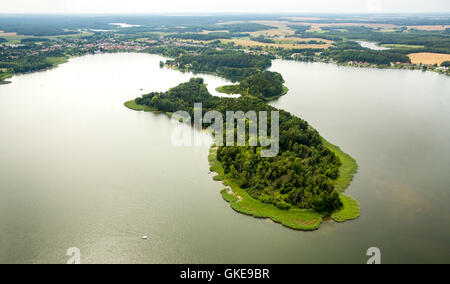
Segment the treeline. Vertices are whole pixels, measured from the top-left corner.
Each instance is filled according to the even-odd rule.
[[[8,40],[4,38],[0,38],[0,43],[8,42]]]
[[[280,151],[278,156],[271,158],[262,158],[260,154],[262,147],[218,147],[217,158],[221,162],[226,174],[235,181],[254,198],[262,202],[275,205],[281,209],[297,208],[312,209],[318,212],[332,212],[342,207],[342,203],[338,194],[334,188],[333,181],[337,179],[339,175],[340,160],[335,154],[325,147],[318,132],[310,127],[307,122],[284,111],[280,110]],[[215,97],[210,95],[202,78],[193,78],[188,82],[182,84],[163,93],[154,92],[136,99],[136,104],[145,105],[165,112],[186,111],[193,116],[194,110],[194,103],[203,103],[203,113],[210,111],[217,111],[224,115],[229,111],[257,112],[264,111],[270,112],[278,110],[259,99],[249,96],[244,96],[236,99]],[[205,127],[211,126],[205,123]]]
[[[310,41],[302,42],[301,41],[296,43],[300,44],[304,44],[319,45],[323,45],[327,44],[326,42],[322,41],[312,40],[308,40]]]
[[[0,68],[5,68],[12,69],[14,73],[25,73],[37,71],[48,68],[53,67],[53,64],[47,57],[43,56],[36,55],[34,56],[30,56],[22,58],[16,61],[10,62],[0,62]]]
[[[207,48],[202,47],[186,46],[156,46],[145,49],[146,54],[147,53],[156,54],[162,55],[167,57],[176,58],[184,54],[193,53],[200,53],[204,52]]]
[[[21,39],[21,43],[27,44],[28,43],[46,42],[50,41],[50,39],[46,38],[23,38],[25,39]]]
[[[277,48],[279,49],[275,49],[272,51],[282,58],[287,60],[294,59],[300,61],[310,62],[315,60],[316,54],[316,53],[320,53],[323,52],[323,49],[311,49],[297,48],[293,49]]]
[[[252,37],[251,40],[263,43],[268,43],[272,44],[276,43],[273,39],[267,38],[261,35],[261,36],[256,37]]]
[[[411,59],[404,54],[400,53],[385,51],[359,50],[348,50],[332,49],[323,52],[324,55],[328,56],[338,62],[341,63],[352,61],[359,62],[365,62],[373,64],[382,65],[388,65],[392,62],[411,63]]]
[[[167,61],[167,64],[184,70],[188,70],[198,72],[212,72],[229,79],[233,81],[241,81],[257,71],[266,69],[271,66],[271,59],[267,56],[247,54],[235,51],[222,51],[208,50],[199,55],[188,54],[184,54],[174,60]]]
[[[308,32],[311,28],[311,26],[306,26],[292,25],[287,26],[295,31],[295,35],[303,35],[307,30]]]
[[[29,25],[13,25],[15,26],[10,26],[4,27],[4,28],[0,26],[0,30],[4,30],[8,32],[16,32],[17,34],[29,36],[35,36],[39,37],[44,36],[53,36],[72,35],[80,33],[76,31],[66,31],[66,30],[62,28],[58,28],[49,26],[33,25],[27,26]]]

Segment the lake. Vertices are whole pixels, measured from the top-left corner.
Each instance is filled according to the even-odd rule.
[[[385,50],[389,50],[390,48],[383,47],[378,45],[377,43],[373,42],[357,41],[362,47],[371,49],[372,50],[382,51]]]
[[[383,262],[448,262],[450,258],[450,212],[448,208],[450,179],[450,78],[433,73],[339,67],[330,64],[275,61],[271,69],[282,73],[290,90],[288,94],[272,104],[285,109],[307,120],[327,139],[357,159],[361,169],[347,192],[361,203],[362,215],[358,220],[341,224],[326,222],[315,232],[292,231],[268,220],[259,220],[236,213],[221,199],[220,190],[224,187],[209,176],[208,146],[193,148],[171,146],[170,139],[175,125],[164,115],[131,111],[123,106],[124,102],[151,91],[163,91],[189,79],[192,74],[159,68],[160,56],[141,54],[105,54],[76,58],[56,69],[13,77],[12,84],[0,86],[0,128],[2,135],[0,142],[0,263],[67,263],[66,249],[73,247],[81,248],[82,263],[366,263],[368,247],[381,248]],[[230,82],[211,75],[203,75],[210,91]]]

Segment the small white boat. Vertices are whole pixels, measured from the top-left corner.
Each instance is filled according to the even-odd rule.
[[[143,236],[142,238],[143,240],[147,240],[148,238],[148,236]]]

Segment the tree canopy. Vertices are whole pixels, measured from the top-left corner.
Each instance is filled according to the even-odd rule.
[[[247,54],[235,51],[224,51],[208,50],[198,54],[184,54],[174,60],[169,60],[166,64],[182,69],[200,72],[212,72],[234,81],[239,81],[243,80],[259,70],[264,70],[271,66],[271,60],[268,56]]]
[[[237,85],[226,86],[218,88],[218,90],[224,93],[233,94],[249,95],[257,97],[267,101],[275,99],[285,94],[287,89],[284,85],[284,80],[281,74],[276,72],[264,71],[257,71]]]
[[[282,209],[295,208],[313,209],[319,212],[331,212],[342,207],[342,202],[332,183],[339,175],[340,159],[331,151],[325,147],[318,132],[309,126],[307,122],[280,109],[280,151],[277,157],[269,158],[262,158],[260,154],[262,146],[254,147],[227,147],[219,146],[217,153],[217,159],[221,162],[226,174],[233,179],[254,198],[262,202],[272,204]],[[166,112],[185,111],[194,116],[194,103],[203,103],[203,113],[210,111],[217,111],[224,115],[228,111],[254,111],[258,113],[262,111],[278,111],[257,97],[245,96],[236,99],[215,97],[209,93],[202,78],[193,78],[188,82],[184,83],[165,92],[153,92],[136,99],[136,103]],[[204,127],[210,126],[204,123]]]
[[[443,67],[450,67],[450,61],[445,61],[440,65]]]

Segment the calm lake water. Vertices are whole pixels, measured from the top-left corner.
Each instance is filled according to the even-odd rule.
[[[267,220],[259,220],[235,213],[218,193],[224,187],[209,176],[208,147],[191,148],[171,146],[170,140],[174,126],[166,116],[128,110],[123,106],[124,102],[151,91],[163,91],[189,79],[192,75],[159,68],[160,56],[140,54],[110,54],[76,58],[54,70],[14,77],[11,84],[0,87],[0,263],[66,263],[66,250],[71,247],[81,248],[82,263],[365,263],[367,249],[374,246],[382,249],[382,262],[450,262],[450,174],[450,79],[433,73],[346,68],[333,65],[275,61],[272,69],[283,73],[290,93],[273,104],[309,121],[328,140],[340,146],[359,161],[360,171],[347,192],[361,203],[362,215],[358,220],[342,224],[327,222],[316,232],[293,231]],[[217,77],[205,75],[210,91],[228,82]],[[145,242],[140,238],[145,235],[150,237]]]

